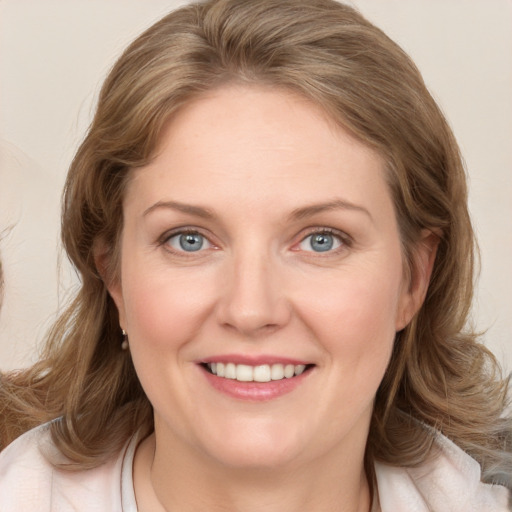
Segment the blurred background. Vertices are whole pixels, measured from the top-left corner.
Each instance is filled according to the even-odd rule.
[[[3,264],[5,286],[3,305],[0,315],[0,371],[30,365],[37,358],[44,334],[77,286],[77,279],[62,250],[59,240],[60,199],[67,168],[90,122],[101,83],[116,58],[127,44],[154,21],[183,2],[168,0],[44,0],[0,0],[0,254]],[[512,0],[354,0],[349,2],[402,46],[418,65],[428,86],[445,113],[458,139],[465,157],[470,181],[470,206],[481,249],[482,264],[473,313],[473,323],[485,333],[485,341],[510,372],[512,364]]]

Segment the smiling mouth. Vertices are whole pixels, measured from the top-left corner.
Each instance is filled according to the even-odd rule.
[[[226,363],[219,362],[215,363],[203,363],[202,365],[208,372],[221,378],[236,380],[240,382],[259,382],[263,383],[273,381],[279,381],[285,379],[289,379],[300,375],[312,368],[314,365],[310,364],[306,365],[302,364],[298,365],[288,364],[266,364],[253,366],[244,364]]]

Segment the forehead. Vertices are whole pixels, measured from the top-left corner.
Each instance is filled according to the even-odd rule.
[[[385,181],[383,161],[377,153],[357,140],[325,114],[322,109],[303,97],[288,91],[259,86],[231,85],[214,90],[190,102],[173,116],[163,132],[153,161],[145,167],[135,171],[130,189],[137,192],[136,197],[147,202],[160,200],[166,194],[180,200],[205,203],[233,200],[233,193],[248,207],[253,203],[256,208],[284,205],[294,208],[301,202],[325,201],[331,197],[340,196],[351,202],[376,203],[383,199],[389,202],[389,192]]]

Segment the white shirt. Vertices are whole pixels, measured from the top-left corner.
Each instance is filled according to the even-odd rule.
[[[0,455],[0,512],[137,512],[132,475],[133,458],[137,444],[135,437],[126,445],[117,458],[95,469],[72,472],[56,470],[44,457],[39,448],[55,449],[50,439],[48,423],[29,431],[10,444]],[[436,441],[442,452],[436,459],[417,468],[402,468],[376,463],[376,469],[378,496],[382,512],[506,512],[512,510],[509,505],[510,492],[503,486],[480,483],[480,467],[478,463],[445,437],[439,435]]]

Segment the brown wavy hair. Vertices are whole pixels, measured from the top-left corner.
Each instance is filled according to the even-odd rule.
[[[80,468],[97,466],[115,453],[138,428],[149,434],[153,429],[152,408],[141,388],[128,352],[122,352],[117,310],[95,265],[94,252],[99,243],[108,250],[108,279],[117,279],[124,188],[133,170],[151,161],[163,127],[180,107],[206,91],[234,81],[292,90],[319,105],[330,117],[383,157],[399,223],[404,256],[411,270],[412,251],[423,229],[442,233],[426,300],[414,320],[397,336],[390,364],[376,396],[366,454],[367,470],[375,459],[403,467],[421,463],[428,455],[433,436],[431,426],[445,434],[482,464],[484,480],[502,483],[512,488],[512,419],[505,414],[508,382],[501,375],[497,361],[466,325],[473,292],[475,240],[468,212],[465,170],[455,138],[412,61],[394,42],[350,7],[328,0],[214,0],[182,7],[153,25],[130,45],[115,64],[102,87],[94,120],[72,163],[65,187],[62,220],[63,244],[82,281],[77,296],[49,333],[44,357],[31,368],[2,376],[0,388],[1,440],[3,446],[27,429],[50,419],[53,441]]]

